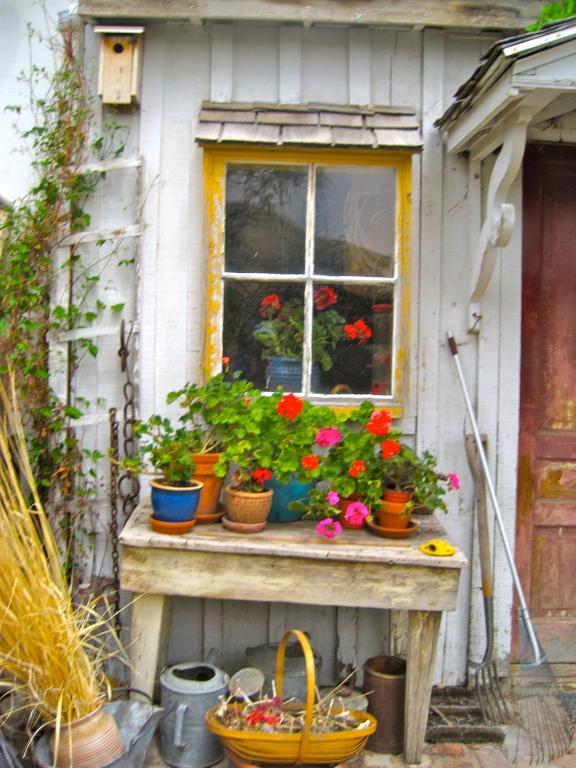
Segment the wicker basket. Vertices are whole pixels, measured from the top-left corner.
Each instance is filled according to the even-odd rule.
[[[312,724],[315,689],[315,675],[313,653],[306,635],[299,630],[290,630],[283,634],[278,650],[276,672],[276,691],[282,697],[283,673],[286,645],[290,635],[294,635],[301,645],[304,654],[307,682],[306,705],[304,727],[302,731],[297,733],[271,733],[236,729],[224,726],[218,721],[215,715],[219,705],[209,709],[206,714],[206,724],[209,730],[220,737],[225,747],[239,757],[257,764],[295,765],[300,764],[335,764],[349,759],[359,754],[364,748],[369,736],[376,731],[377,720],[367,712],[346,711],[359,722],[369,721],[369,726],[360,730],[320,733],[312,732],[311,728]]]

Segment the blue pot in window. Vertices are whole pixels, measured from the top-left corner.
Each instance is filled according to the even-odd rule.
[[[272,505],[268,518],[268,522],[294,522],[301,518],[303,513],[298,511],[293,510],[288,507],[290,502],[303,500],[314,484],[313,482],[304,483],[300,482],[293,478],[287,484],[279,483],[274,477],[266,483],[266,487],[274,490]]]
[[[273,356],[268,359],[266,370],[266,380],[268,390],[275,390],[279,385],[287,392],[302,392],[302,361],[287,357],[281,356]],[[318,363],[312,363],[311,390],[314,392],[321,392],[320,369]]]

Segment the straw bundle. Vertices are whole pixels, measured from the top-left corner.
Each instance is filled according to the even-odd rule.
[[[94,711],[101,702],[106,681],[100,668],[104,657],[102,633],[110,631],[106,621],[95,611],[94,604],[75,608],[61,565],[55,540],[38,495],[27,452],[24,434],[13,386],[10,392],[0,383],[0,544],[0,685],[9,690],[21,692],[26,706],[39,713],[44,721],[60,726]]]

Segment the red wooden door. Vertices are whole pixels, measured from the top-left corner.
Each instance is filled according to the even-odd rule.
[[[528,145],[524,162],[522,330],[521,394],[517,528],[517,553],[518,565],[536,627],[550,661],[576,663],[576,147],[541,145]]]

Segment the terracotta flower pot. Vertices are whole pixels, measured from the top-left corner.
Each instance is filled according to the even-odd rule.
[[[384,528],[391,529],[406,529],[410,520],[410,513],[406,513],[406,502],[395,502],[382,500],[378,513],[379,525]]]
[[[224,477],[216,477],[214,474],[214,467],[220,457],[220,453],[204,453],[200,454],[193,454],[193,458],[196,466],[192,478],[203,483],[203,487],[196,513],[196,517],[200,523],[204,517],[216,515],[219,501],[224,481]]]
[[[224,495],[226,510],[226,516],[230,521],[244,523],[259,523],[267,520],[271,508],[274,491],[270,490],[265,490],[261,492],[248,492],[234,489],[230,486],[225,486],[224,491]]]
[[[124,753],[124,748],[116,722],[113,716],[100,706],[93,712],[69,724],[61,725],[58,749],[55,756],[55,765],[59,768],[100,768],[107,765]],[[54,735],[51,740],[54,749]]]
[[[389,488],[383,490],[383,499],[387,501],[394,502],[407,502],[411,500],[412,496],[412,491],[404,491],[393,489],[387,489]]]

